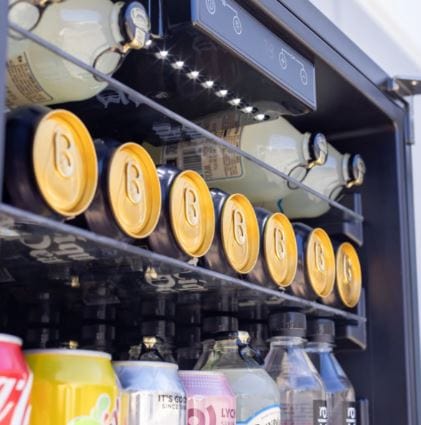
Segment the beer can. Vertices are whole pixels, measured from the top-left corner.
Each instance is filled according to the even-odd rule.
[[[151,157],[143,147],[133,142],[121,144],[114,140],[95,140],[95,146],[97,152],[100,176],[98,189],[91,205],[85,213],[85,217],[89,228],[98,233],[120,240],[133,240],[145,238],[151,234],[157,225],[161,208],[161,196],[159,180],[155,165]]]
[[[327,297],[332,293],[335,280],[335,255],[331,240],[327,233],[321,228],[313,228],[301,223],[296,223],[293,225],[296,237],[298,250],[298,263],[297,272],[292,284],[288,287],[288,291],[294,295],[300,297],[310,300],[314,300]]]
[[[72,218],[84,212],[89,206],[95,194],[98,176],[97,159],[93,142],[87,129],[80,119],[71,112],[61,109],[53,110],[35,105],[14,110],[8,114],[6,129],[6,167],[5,182],[8,195],[12,204],[16,206],[45,216],[64,219]]]
[[[297,250],[297,245],[294,230],[292,225],[288,218],[282,213],[273,213],[261,208],[255,208],[256,214],[258,220],[261,237],[261,243],[259,256],[256,265],[249,275],[250,281],[266,286],[271,284],[281,288],[285,288],[293,282],[297,268],[298,257]]]
[[[187,424],[191,425],[196,424],[229,425],[236,425],[236,399],[227,379],[223,373],[210,371],[180,371],[179,376],[186,392],[187,402]]]
[[[33,379],[33,376],[25,361],[21,348],[22,342],[20,338],[10,335],[4,334],[0,334],[0,425],[7,425],[12,424],[21,425],[25,425],[29,423],[31,411],[31,407],[29,403]]]
[[[361,267],[357,251],[352,244],[348,242],[344,242],[339,245],[336,250],[336,277],[334,289],[328,297],[323,299],[323,303],[336,307],[354,308],[358,303],[361,295],[362,285],[362,276]]]
[[[120,362],[114,362],[114,368],[121,383],[123,391],[122,396],[122,423],[126,425],[137,425],[141,424],[156,425],[185,425],[186,417],[186,396],[177,372],[179,367],[173,363],[138,361],[124,361]]]
[[[82,424],[117,425],[119,418],[119,390],[118,383],[112,368],[110,355],[102,352],[82,350],[52,349],[45,350],[30,350],[25,353],[27,361],[34,374],[34,381],[32,395],[32,406],[31,425],[78,425]]]
[[[230,195],[218,189],[211,189],[217,221],[216,225],[217,231],[213,242],[208,252],[203,259],[205,267],[218,272],[231,275],[243,274],[247,274],[251,272],[256,264],[259,253],[259,245],[260,241],[259,228],[255,212],[253,207],[249,200],[243,195],[238,193]]]
[[[162,208],[158,224],[154,232],[148,237],[148,243],[151,250],[166,255],[184,260],[200,257],[207,253],[213,241],[215,229],[215,217],[211,195],[206,182],[197,172],[189,170],[182,171],[170,166],[158,166],[157,170],[161,186]]]

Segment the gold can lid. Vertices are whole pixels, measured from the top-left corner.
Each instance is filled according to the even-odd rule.
[[[157,225],[161,209],[161,194],[159,178],[154,162],[146,150],[136,143],[128,142],[118,147],[113,153],[108,170],[108,192],[112,211],[117,222],[122,231],[132,238],[141,239],[150,235]]]
[[[36,129],[33,143],[32,154],[33,167],[38,188],[44,199],[52,210],[65,217],[73,217],[82,213],[88,208],[95,194],[98,178],[97,158],[93,141],[86,127],[78,117],[69,111],[57,109],[47,113],[41,120]]]
[[[258,259],[260,238],[257,218],[253,207],[248,198],[241,194],[233,194],[227,198],[224,204],[221,215],[221,235],[224,251],[228,261],[232,268],[239,273],[246,274],[250,272],[254,267]]]
[[[334,288],[335,276],[335,256],[333,247],[330,239],[327,233],[322,228],[316,228],[311,231],[308,237],[306,248],[306,263],[307,273],[312,287],[315,293],[320,297],[324,298],[329,296]]]
[[[350,308],[352,308],[356,306],[360,298],[362,286],[362,276],[361,267],[358,255],[352,244],[345,242],[340,245],[336,254],[336,283],[340,298],[344,305]]]
[[[212,198],[208,187],[205,181],[197,172],[190,170],[179,172],[171,186],[169,200],[169,213],[173,232],[176,240],[183,251],[188,255],[192,257],[200,257],[206,254],[212,243],[215,231],[215,216]]]
[[[294,229],[289,219],[283,214],[278,212],[271,215],[268,219],[265,225],[263,238],[264,254],[265,260],[271,277],[276,284],[281,287],[286,287],[292,283],[296,273],[298,260],[297,245]]]

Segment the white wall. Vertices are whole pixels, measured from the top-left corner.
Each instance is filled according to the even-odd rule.
[[[310,0],[363,50],[372,58],[391,76],[411,76],[421,78],[421,0]],[[417,256],[418,289],[419,305],[421,310],[421,165],[421,95],[414,98],[415,114],[415,134],[416,142],[412,149],[415,213]]]

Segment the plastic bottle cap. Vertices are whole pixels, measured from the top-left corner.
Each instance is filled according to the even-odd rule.
[[[358,255],[354,247],[350,243],[346,242],[340,245],[336,254],[336,281],[337,287],[341,300],[347,307],[352,308],[356,306],[360,298],[362,285],[362,276],[361,267]]]
[[[223,206],[221,216],[221,236],[226,257],[231,267],[239,273],[245,274],[250,272],[254,267],[257,261],[259,253],[259,244],[260,238],[257,218],[253,207],[249,200],[242,194],[233,194],[226,199]]]
[[[87,129],[80,119],[71,112],[58,109],[47,113],[40,121],[35,132],[32,153],[32,159],[36,182],[40,192],[46,202],[52,210],[65,217],[74,217],[84,212],[89,206],[95,194],[98,178],[97,158],[93,141]]]
[[[320,166],[325,164],[327,159],[328,153],[328,144],[325,135],[321,133],[315,133],[310,136],[309,145],[310,160],[309,165],[310,168],[316,165]]]
[[[195,171],[187,170],[178,174],[173,183],[170,190],[169,211],[172,228],[175,238],[181,249],[187,254],[192,257],[200,257],[206,254],[212,243],[215,231],[215,216],[212,198],[207,185],[203,178]]]
[[[306,271],[308,275],[310,283],[317,296],[324,298],[329,296],[334,288],[335,276],[335,255],[331,241],[327,233],[322,228],[316,228],[311,231],[308,237],[306,245]]]
[[[112,155],[108,171],[108,193],[112,210],[117,223],[123,232],[132,238],[139,239],[149,236],[155,228],[158,222],[161,209],[161,195],[159,178],[153,160],[144,148],[135,143],[129,142],[118,147]]]
[[[301,337],[305,337],[307,324],[306,317],[304,313],[296,312],[278,312],[270,315],[269,320],[269,328],[273,336],[282,336]]]
[[[292,225],[288,218],[282,213],[274,213],[268,219],[265,225],[263,239],[264,253],[265,261],[271,277],[275,283],[281,287],[287,287],[293,280],[296,274],[298,259],[296,238],[294,230]]]
[[[122,20],[125,37],[125,46],[122,48],[129,49],[140,49],[144,47],[149,38],[150,26],[150,22],[144,6],[140,3],[136,1],[131,1],[122,10]]]
[[[333,343],[335,339],[335,324],[333,320],[321,318],[321,319],[308,320],[307,335],[309,341],[320,342]]]
[[[366,166],[364,161],[359,154],[354,154],[349,157],[348,164],[348,168],[349,178],[346,185],[348,189],[354,186],[360,186],[363,184],[366,172]]]

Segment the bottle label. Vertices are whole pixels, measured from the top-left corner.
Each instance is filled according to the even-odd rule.
[[[281,411],[279,405],[271,405],[260,410],[246,420],[244,421],[237,421],[237,425],[281,425]]]
[[[281,425],[327,425],[328,421],[328,413],[326,401],[318,400],[314,400],[313,402],[289,404],[285,404],[281,405]]]
[[[343,405],[343,419],[342,424],[345,425],[357,425],[357,418],[356,403],[354,402],[344,402]]]
[[[123,422],[128,425],[133,425],[141,423],[146,423],[152,425],[180,425],[185,424],[186,418],[186,399],[185,395],[177,393],[167,393],[148,391],[130,391],[123,393],[123,416],[125,416]]]
[[[10,58],[7,63],[8,80],[6,101],[7,107],[12,108],[23,104],[34,103],[46,104],[50,103],[54,100],[40,85],[32,71],[26,54],[23,53],[15,57]]]

